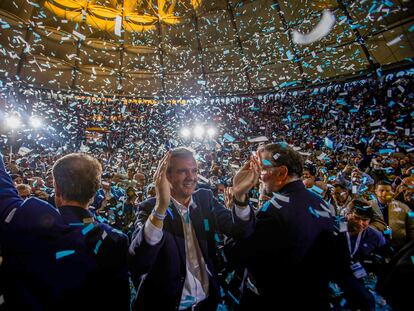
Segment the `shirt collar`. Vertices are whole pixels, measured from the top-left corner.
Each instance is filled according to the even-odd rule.
[[[79,222],[86,223],[93,221],[93,217],[89,210],[76,206],[63,206],[59,208],[58,209],[58,210],[62,216],[65,222],[70,223],[75,223]]]
[[[196,205],[194,201],[192,195],[191,198],[188,208],[187,208],[172,197],[171,198],[172,201],[174,205],[180,214],[182,215],[186,214],[189,208],[191,207],[196,208]]]
[[[290,182],[284,186],[277,192],[280,193],[288,193],[293,192],[299,190],[305,189],[305,187],[302,180],[298,179],[300,180],[297,180]]]

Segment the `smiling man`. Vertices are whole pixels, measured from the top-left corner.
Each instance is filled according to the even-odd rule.
[[[168,152],[160,162],[154,177],[156,196],[141,203],[138,208],[136,231],[130,248],[131,268],[136,283],[140,283],[138,288],[134,309],[139,310],[216,310],[219,299],[219,290],[218,277],[215,263],[216,259],[215,233],[219,232],[232,237],[247,237],[253,232],[254,220],[253,210],[248,206],[247,192],[258,182],[259,170],[257,161],[253,158],[245,164],[234,178],[235,205],[232,212],[217,201],[211,190],[203,189],[196,190],[198,178],[198,168],[193,152],[186,148],[178,148]]]
[[[370,222],[373,218],[375,214],[369,203],[356,199],[350,203],[349,213],[346,215],[348,232],[346,232],[347,241],[349,250],[349,254],[352,260],[357,260],[362,261],[368,257],[373,251],[382,247],[387,243],[383,235],[375,229],[369,226]]]
[[[333,241],[334,222],[327,204],[315,194],[306,189],[301,179],[303,171],[303,161],[302,156],[284,143],[276,143],[262,146],[258,150],[261,172],[260,177],[264,194],[271,198],[261,208],[256,215],[257,219],[256,227],[253,235],[235,245],[232,252],[228,254],[231,260],[237,259],[241,260],[241,264],[248,269],[248,275],[240,303],[241,310],[277,309],[302,310],[329,310],[328,295],[328,281],[332,271],[344,269],[350,273],[349,268],[344,262],[342,266],[336,258],[341,252],[345,254],[346,248],[337,250]]]

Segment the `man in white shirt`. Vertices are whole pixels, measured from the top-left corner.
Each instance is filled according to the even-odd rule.
[[[210,190],[202,189],[195,191],[197,183],[197,164],[193,152],[186,148],[177,148],[167,153],[161,161],[154,176],[157,196],[139,204],[136,229],[130,249],[132,274],[140,281],[134,306],[134,310],[216,310],[219,299],[219,287],[216,266],[216,251],[214,235],[218,232],[237,238],[243,238],[252,234],[255,221],[253,211],[248,205],[246,193],[257,183],[259,175],[259,165],[253,156],[236,175],[233,182],[233,189],[235,206],[231,212],[216,200]]]

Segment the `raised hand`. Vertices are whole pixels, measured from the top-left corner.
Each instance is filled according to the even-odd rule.
[[[253,155],[239,170],[236,174],[233,180],[233,190],[234,198],[239,201],[245,201],[248,193],[257,183],[260,175],[260,171],[259,164],[257,160]]]
[[[232,187],[226,187],[224,191],[224,197],[225,207],[228,209],[232,209],[233,203],[233,192]]]
[[[154,179],[156,194],[157,204],[157,208],[158,212],[166,212],[170,202],[171,196],[171,186],[166,176],[166,174],[170,161],[171,155],[171,151],[168,151],[166,155],[161,160],[154,175]]]

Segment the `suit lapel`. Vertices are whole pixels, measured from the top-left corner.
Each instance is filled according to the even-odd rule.
[[[203,214],[203,210],[199,199],[193,195],[193,199],[196,206],[195,208],[191,207],[190,208],[190,216],[196,235],[200,248],[203,254],[204,258],[206,258],[207,252],[207,246],[206,242],[207,238],[207,233],[205,231],[210,230],[208,220]]]
[[[168,216],[166,218],[164,222],[164,229],[172,234],[177,245],[182,263],[185,265],[186,261],[185,248],[185,243],[182,223],[181,216],[172,202],[171,201],[167,211]]]

